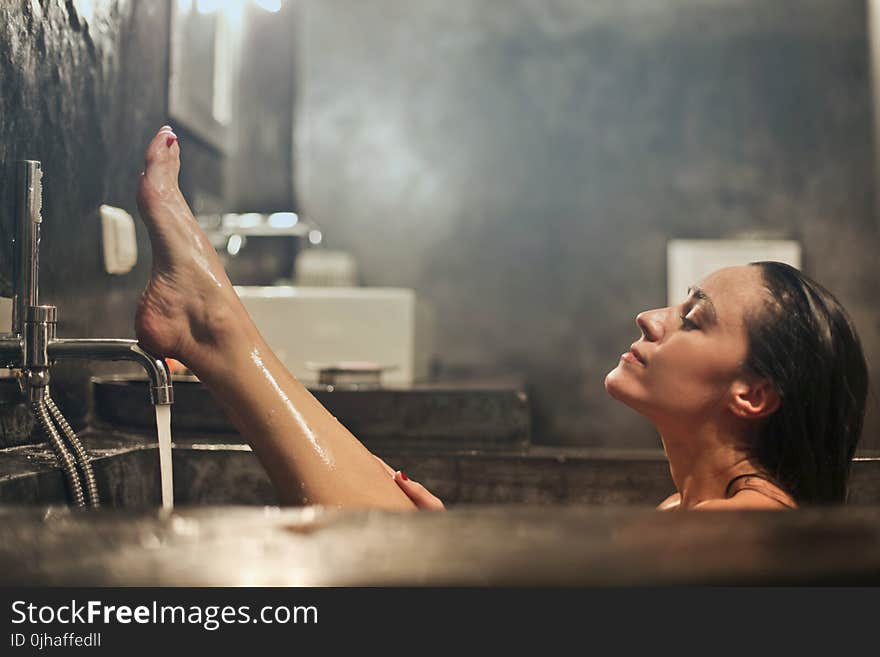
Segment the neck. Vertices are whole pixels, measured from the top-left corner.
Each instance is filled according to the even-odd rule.
[[[742,431],[731,427],[725,427],[711,421],[685,428],[670,426],[658,427],[668,460],[673,481],[681,497],[680,508],[687,509],[707,500],[724,498],[728,484],[733,477],[746,473],[760,471],[760,467],[749,456],[744,446]]]

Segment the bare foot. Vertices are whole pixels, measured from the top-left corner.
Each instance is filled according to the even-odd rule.
[[[221,263],[207,237],[193,216],[178,186],[180,147],[176,136],[168,126],[163,126],[148,146],[138,192],[138,204],[141,216],[147,227],[151,241],[153,262],[151,276],[137,310],[135,326],[138,339],[145,347],[158,355],[173,357],[190,366],[208,350],[215,346],[223,331],[237,316],[238,300]]]

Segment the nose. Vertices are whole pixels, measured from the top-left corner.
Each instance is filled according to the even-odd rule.
[[[664,330],[663,324],[661,316],[665,309],[658,309],[656,310],[643,311],[636,316],[635,320],[641,331],[645,340],[649,342],[654,342],[658,341],[662,338]]]

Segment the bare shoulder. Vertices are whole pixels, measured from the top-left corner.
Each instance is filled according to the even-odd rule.
[[[726,499],[719,499],[707,500],[694,505],[694,510],[785,510],[790,508],[781,502],[759,492],[752,490],[745,489]]]
[[[681,497],[680,493],[674,493],[661,502],[655,509],[663,511],[675,509],[679,507],[681,502]]]

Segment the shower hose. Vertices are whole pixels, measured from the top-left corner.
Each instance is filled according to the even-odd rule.
[[[73,505],[77,507],[99,507],[100,503],[95,475],[88,455],[76,434],[52,399],[47,386],[44,392],[37,401],[33,402],[33,411],[41,425],[55,454],[67,482]]]

